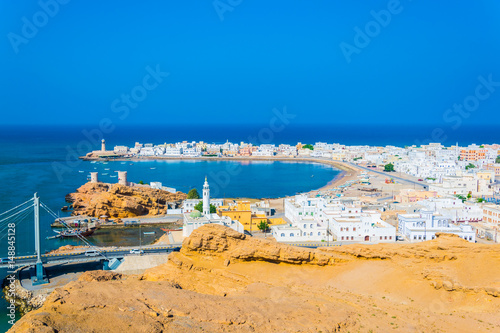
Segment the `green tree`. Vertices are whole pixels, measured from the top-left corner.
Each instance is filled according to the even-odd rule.
[[[194,209],[199,210],[197,211],[203,212],[203,203],[202,199],[199,203],[194,206]],[[215,206],[211,204],[210,205],[210,213],[216,213],[216,209],[217,210]]]
[[[144,185],[144,181],[140,180],[139,183],[139,184]]]
[[[314,148],[311,144],[307,144],[302,146],[303,149],[307,149],[314,150]]]
[[[199,199],[200,197],[198,192],[196,188],[194,188],[190,190],[187,195],[187,199]]]
[[[456,197],[461,200],[463,201],[461,202],[465,202],[466,201],[466,197],[462,196],[464,195],[457,195],[459,194],[455,195],[455,197]]]
[[[495,163],[500,163],[500,155],[496,157]]]
[[[485,202],[485,199],[481,198],[477,198],[476,202],[478,203],[482,203]]]
[[[469,192],[467,195],[467,199],[471,199],[472,198],[472,194]]]
[[[396,170],[394,170],[394,165],[391,163],[387,164],[384,167],[384,171],[388,172],[392,172]]]
[[[469,163],[465,168],[466,170],[470,169],[475,168],[475,165],[471,163]]]
[[[268,230],[269,228],[269,226],[267,222],[261,221],[257,226],[259,230],[260,230],[264,232]]]

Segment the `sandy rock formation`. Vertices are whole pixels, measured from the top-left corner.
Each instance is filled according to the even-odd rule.
[[[62,246],[55,250],[53,250],[47,253],[48,254],[58,254],[70,252],[80,251],[84,251],[88,249],[90,247],[86,246],[82,246],[64,245],[66,246]]]
[[[169,202],[179,206],[181,201],[187,198],[187,195],[181,192],[173,193],[144,186],[138,186],[130,187],[117,184],[97,183],[91,183],[89,182],[80,187],[77,191],[66,196],[66,201],[72,204],[74,210],[72,215],[85,215],[95,217],[99,217],[105,215],[112,218],[118,218],[133,217],[147,215],[159,215],[166,214]]]
[[[461,332],[500,331],[500,298],[498,292],[500,285],[500,246],[473,244],[445,234],[434,240],[418,244],[351,245],[314,250],[297,248],[248,237],[218,225],[207,225],[196,230],[185,240],[181,251],[170,255],[169,262],[151,269],[141,276],[124,276],[114,273],[98,271],[85,273],[80,279],[52,292],[43,307],[26,315],[12,328],[11,332],[298,332]]]

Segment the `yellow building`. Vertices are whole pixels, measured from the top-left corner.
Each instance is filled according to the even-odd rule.
[[[493,182],[495,177],[495,172],[492,170],[484,170],[482,171],[478,171],[476,174],[479,179],[488,180],[486,181]]]
[[[252,214],[251,205],[251,201],[237,201],[235,204],[231,205],[220,206],[218,209],[218,214],[221,216],[227,216],[234,220],[238,220],[244,227],[244,229],[251,232],[259,230],[258,225],[262,222],[266,222],[270,227],[273,221],[267,217],[264,213]]]

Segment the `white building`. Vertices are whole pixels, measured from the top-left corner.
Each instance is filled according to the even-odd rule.
[[[450,176],[442,177],[442,184],[433,184],[429,186],[429,191],[436,191],[440,196],[449,195],[461,195],[466,196],[470,193],[474,196],[490,195],[494,194],[492,190],[489,186],[490,185],[490,181],[483,179],[478,178],[475,174],[465,174],[464,175]]]
[[[180,147],[174,146],[176,147],[166,147],[164,153],[165,156],[180,157],[183,153],[183,149]]]
[[[189,214],[184,214],[183,233],[183,237],[189,237],[194,230],[204,225],[209,224],[217,224],[226,226],[232,229],[241,233],[244,233],[244,227],[238,220],[233,220],[227,216],[221,216],[214,214],[202,215],[198,210]]]
[[[451,223],[463,223],[480,222],[483,218],[483,208],[479,204],[475,203],[462,202],[462,200],[455,197],[451,197],[430,198],[426,200],[417,201],[416,203],[422,206],[427,210],[435,211],[449,218]]]
[[[449,218],[433,211],[422,211],[417,214],[398,214],[399,226],[399,232],[411,242],[416,242],[435,239],[435,234],[439,232],[455,234],[464,239],[471,242],[475,242],[475,233],[471,226],[467,223],[456,225],[451,224]]]
[[[396,228],[382,220],[380,217],[382,213],[374,212],[362,212],[359,217],[339,217],[332,219],[331,229],[337,241],[375,242],[392,242],[396,241]]]
[[[185,157],[199,157],[201,156],[201,152],[199,150],[198,152],[196,148],[184,148],[182,154]]]
[[[195,210],[194,208],[198,203],[202,201],[202,199],[187,199],[183,201],[182,208],[182,212],[185,213],[189,213]],[[223,206],[224,202],[224,199],[211,199],[209,204],[215,205],[213,206],[218,207]]]
[[[270,144],[263,144],[259,146],[257,151],[252,152],[252,156],[258,156],[267,157],[274,156],[275,146]]]
[[[297,195],[293,198],[285,199],[285,217],[291,222],[290,224],[273,226],[271,228],[276,241],[285,242],[325,241],[338,240],[336,241],[370,242],[394,242],[396,237],[396,229],[389,224],[381,220],[379,212],[375,212],[369,211],[363,212],[360,206],[353,202],[348,203],[341,199],[328,199],[321,197],[310,198],[305,195]]]
[[[115,146],[114,148],[114,152],[117,153],[128,153],[129,151],[129,147],[125,146]]]

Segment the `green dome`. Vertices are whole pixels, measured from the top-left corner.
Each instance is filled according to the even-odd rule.
[[[193,218],[201,217],[202,215],[200,211],[196,210],[195,210],[190,213],[190,217]]]

